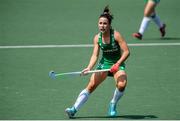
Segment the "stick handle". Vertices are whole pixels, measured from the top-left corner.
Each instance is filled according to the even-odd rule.
[[[101,70],[92,70],[87,72],[88,74],[92,73],[103,72],[110,71],[110,69],[105,69]]]
[[[63,73],[55,74],[55,76],[68,75],[81,75],[83,73],[80,71],[76,71],[78,72],[71,72]],[[92,70],[87,72],[88,74],[92,73],[103,72],[110,71],[110,69],[105,69],[101,70]]]
[[[81,71],[77,71],[79,72],[73,72],[61,73],[55,75],[55,76],[68,75],[80,75],[81,73]]]

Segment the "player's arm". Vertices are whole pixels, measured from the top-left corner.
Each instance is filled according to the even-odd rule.
[[[98,40],[98,36],[97,34],[94,38],[93,43],[94,46],[92,55],[91,56],[89,63],[87,67],[88,68],[86,68],[82,71],[83,73],[88,71],[92,69],[96,63],[98,59],[99,53],[100,47],[99,49]]]
[[[116,62],[120,64],[126,60],[130,54],[130,52],[126,42],[122,36],[119,32],[115,32],[115,38],[121,48],[122,56],[121,54],[121,58]]]
[[[119,32],[115,31],[114,35],[115,37],[115,39],[118,43],[121,48],[121,54],[122,52],[120,59],[116,62],[118,63],[114,64],[112,68],[111,67],[111,72],[115,72],[118,71],[120,65],[127,59],[130,54],[130,52],[126,42],[122,36]]]

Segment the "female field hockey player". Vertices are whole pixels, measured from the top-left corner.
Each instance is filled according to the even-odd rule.
[[[155,22],[158,27],[161,34],[161,37],[164,37],[166,33],[165,30],[166,25],[163,23],[161,21],[159,17],[155,11],[156,6],[157,6],[160,1],[161,0],[145,0],[146,2],[146,4],[144,10],[144,16],[141,23],[139,30],[137,33],[133,33],[133,37],[134,37],[141,40],[145,31],[147,28],[149,24],[151,19]]]
[[[99,56],[100,50],[102,50],[102,57],[97,67],[97,69],[107,69],[111,68],[109,72],[105,72],[93,73],[90,78],[89,82],[86,88],[80,92],[79,96],[78,96],[76,101],[72,107],[71,108],[67,108],[65,111],[69,117],[71,119],[80,108],[88,99],[90,95],[97,87],[100,84],[105,80],[107,76],[113,76],[116,84],[116,87],[111,102],[110,100],[109,109],[109,116],[116,116],[117,112],[116,111],[116,107],[117,103],[119,100],[123,95],[127,82],[127,76],[125,70],[125,65],[124,61],[128,58],[129,54],[130,54],[129,49],[124,39],[119,32],[112,29],[111,24],[113,17],[110,13],[107,5],[104,9],[103,13],[99,16],[98,27],[100,32],[94,37],[94,47],[92,55],[89,63],[87,67],[82,72],[82,74],[86,75],[88,71],[89,71],[93,68],[97,61]]]

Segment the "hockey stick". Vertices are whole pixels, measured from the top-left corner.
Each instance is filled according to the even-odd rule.
[[[77,75],[81,76],[82,72],[82,71],[73,72],[61,73],[57,73],[53,71],[50,71],[49,73],[49,77],[53,79],[54,79],[58,76],[72,75]],[[110,71],[110,69],[105,69],[101,70],[92,70],[87,72],[87,74],[93,73],[104,72]]]

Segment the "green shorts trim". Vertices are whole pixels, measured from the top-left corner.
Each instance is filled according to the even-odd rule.
[[[105,69],[110,69],[114,63],[101,63],[101,62],[100,60],[99,64],[98,64],[96,69],[100,70]],[[124,63],[120,65],[119,70],[125,70],[125,63]]]
[[[157,4],[158,3],[161,1],[159,0],[150,0]],[[146,4],[149,0],[145,0]]]
[[[111,61],[106,61],[102,58],[98,64],[96,69],[99,70],[106,69],[110,69],[116,62],[117,61],[113,62]],[[125,63],[122,63],[119,68],[119,70],[125,70]],[[108,76],[112,76],[114,75],[110,72],[108,72]]]
[[[121,68],[118,70],[125,70],[125,64],[119,67]]]
[[[119,69],[120,70],[124,70],[125,72],[125,64],[124,64],[120,66]],[[108,69],[110,68],[101,68],[101,66],[97,66],[97,70]],[[109,77],[113,77],[113,72],[112,74],[109,70],[108,75]]]

